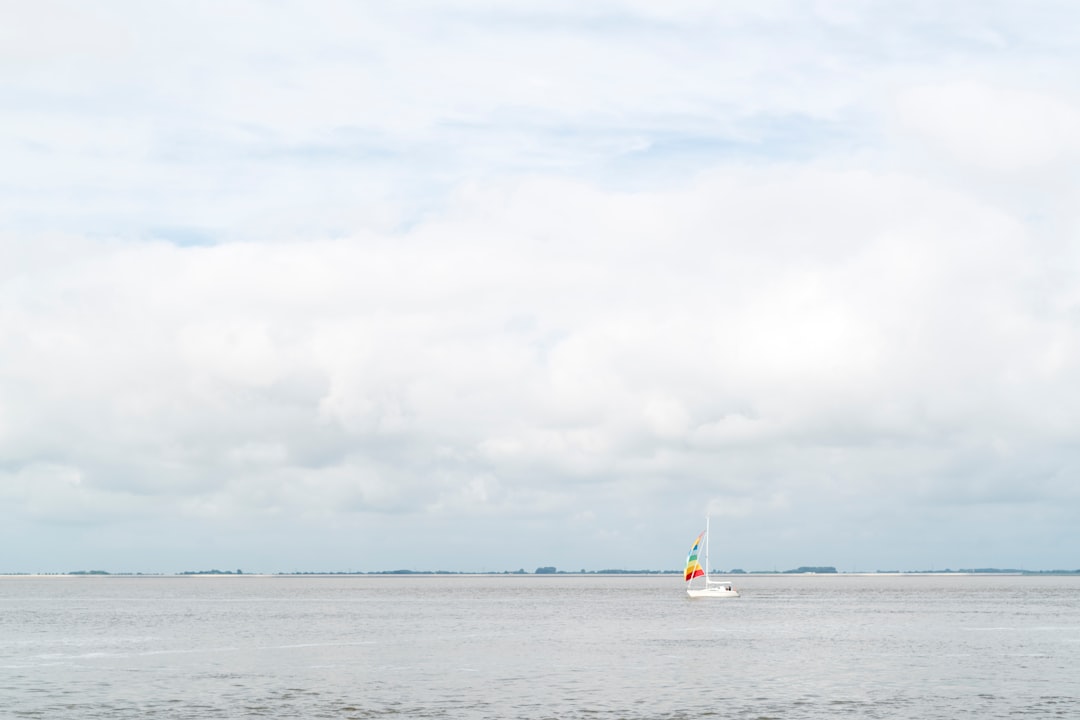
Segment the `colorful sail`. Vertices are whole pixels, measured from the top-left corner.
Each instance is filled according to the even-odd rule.
[[[698,559],[699,550],[705,534],[703,531],[695,540],[687,558],[685,572],[685,580],[688,582],[694,578],[704,576],[704,571]]]

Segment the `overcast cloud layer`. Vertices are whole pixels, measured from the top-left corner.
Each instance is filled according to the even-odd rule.
[[[714,566],[752,570],[826,564],[849,570],[981,567],[1080,568],[1080,232],[1077,7],[1071,3],[625,2],[190,3],[3,3],[0,17],[0,571],[290,570],[676,568],[711,512]]]

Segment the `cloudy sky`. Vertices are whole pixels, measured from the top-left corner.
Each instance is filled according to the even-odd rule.
[[[1080,47],[1075,42],[1080,10],[1071,2],[525,2],[266,2],[3,2],[0,24],[0,572],[67,571],[291,570],[676,568],[711,513],[713,566],[752,570],[828,564],[845,571],[974,567],[1080,568]]]

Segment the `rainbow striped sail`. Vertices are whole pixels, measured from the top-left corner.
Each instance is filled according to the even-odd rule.
[[[688,582],[694,578],[704,576],[705,573],[698,559],[699,551],[706,532],[702,532],[695,540],[689,553],[687,558],[685,572],[685,580]]]

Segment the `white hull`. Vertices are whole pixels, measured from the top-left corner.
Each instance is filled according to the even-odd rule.
[[[687,593],[690,598],[734,598],[739,597],[739,593],[735,589],[730,583],[720,583],[716,584],[711,584],[707,587],[691,588],[687,588]]]

